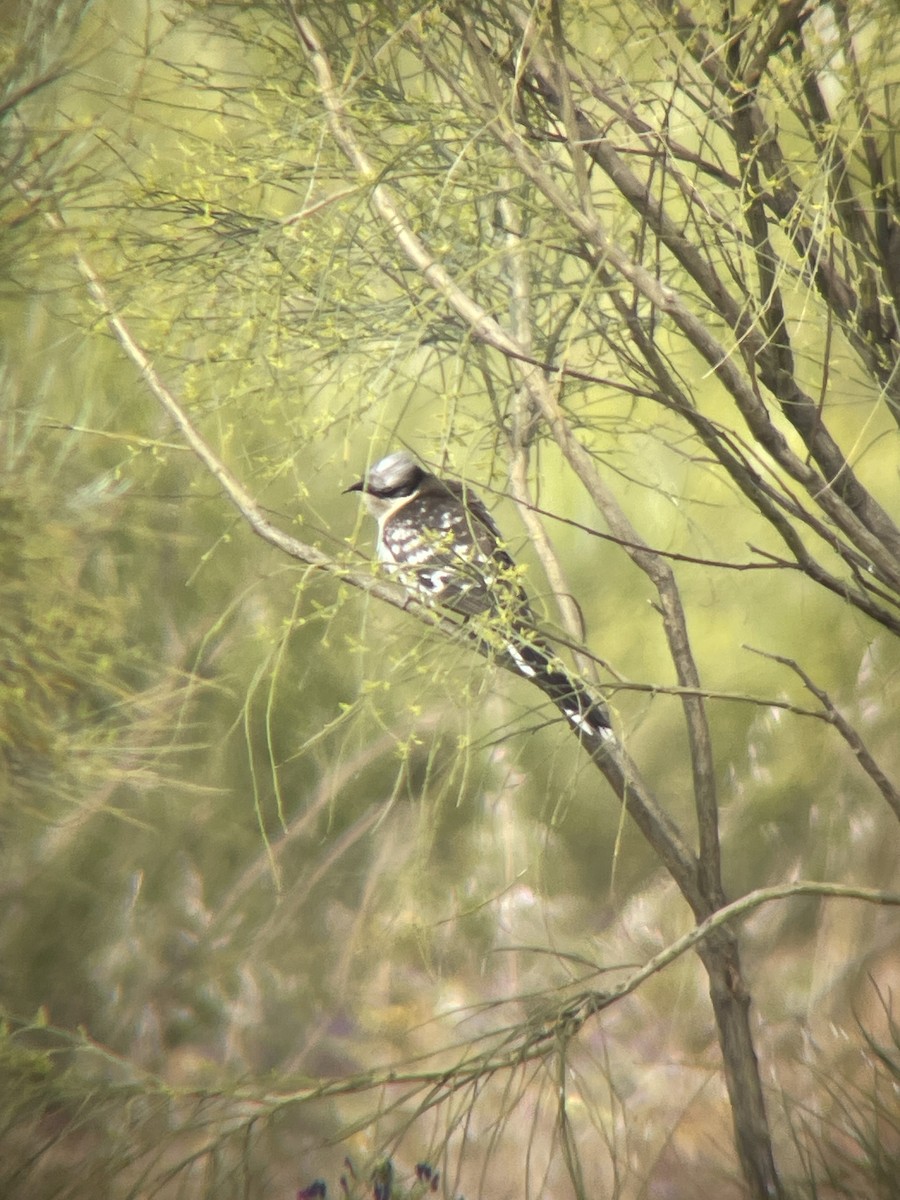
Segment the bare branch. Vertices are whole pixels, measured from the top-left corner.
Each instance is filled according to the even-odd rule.
[[[747,646],[750,651],[787,667],[800,677],[805,687],[822,703],[825,719],[834,726],[853,752],[861,767],[872,780],[896,816],[900,820],[900,794],[876,762],[857,731],[846,719],[834,704],[827,692],[817,686],[808,674],[794,659]]]

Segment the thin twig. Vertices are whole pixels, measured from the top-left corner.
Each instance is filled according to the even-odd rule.
[[[804,685],[820,702],[824,708],[823,718],[834,726],[853,752],[861,767],[872,780],[895,815],[900,821],[900,794],[878,765],[857,731],[846,719],[834,704],[827,692],[816,685],[804,669],[793,659],[758,649],[751,646],[744,647],[762,657],[778,663],[790,669],[803,681]]]

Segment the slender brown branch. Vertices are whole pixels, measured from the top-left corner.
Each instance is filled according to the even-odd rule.
[[[804,685],[821,703],[824,711],[823,718],[832,724],[853,752],[861,767],[872,780],[899,821],[900,819],[900,793],[877,763],[855,728],[851,725],[834,704],[827,692],[817,686],[805,670],[793,659],[747,646],[747,650],[785,666],[794,672],[803,681]]]
[[[523,386],[517,392],[508,434],[510,487],[548,582],[563,626],[570,638],[580,642],[584,637],[584,625],[580,610],[568,585],[562,565],[539,516],[544,516],[533,502],[528,480],[528,467],[530,444],[540,416],[529,390]],[[514,206],[505,194],[497,200],[504,231],[504,255],[509,283],[509,304],[514,333],[520,343],[530,354],[532,350],[532,316],[530,272]],[[596,681],[591,658],[575,650],[575,660],[579,670]]]

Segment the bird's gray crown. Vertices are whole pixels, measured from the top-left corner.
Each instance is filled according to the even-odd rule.
[[[426,474],[410,453],[401,449],[385,457],[371,467],[360,489],[370,494],[386,498],[399,497],[411,494],[419,485]]]

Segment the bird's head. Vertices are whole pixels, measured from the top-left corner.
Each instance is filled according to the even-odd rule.
[[[361,492],[369,509],[376,515],[393,506],[395,502],[410,497],[421,484],[427,474],[410,453],[403,449],[390,454],[372,466],[364,479],[352,484],[345,492]]]

